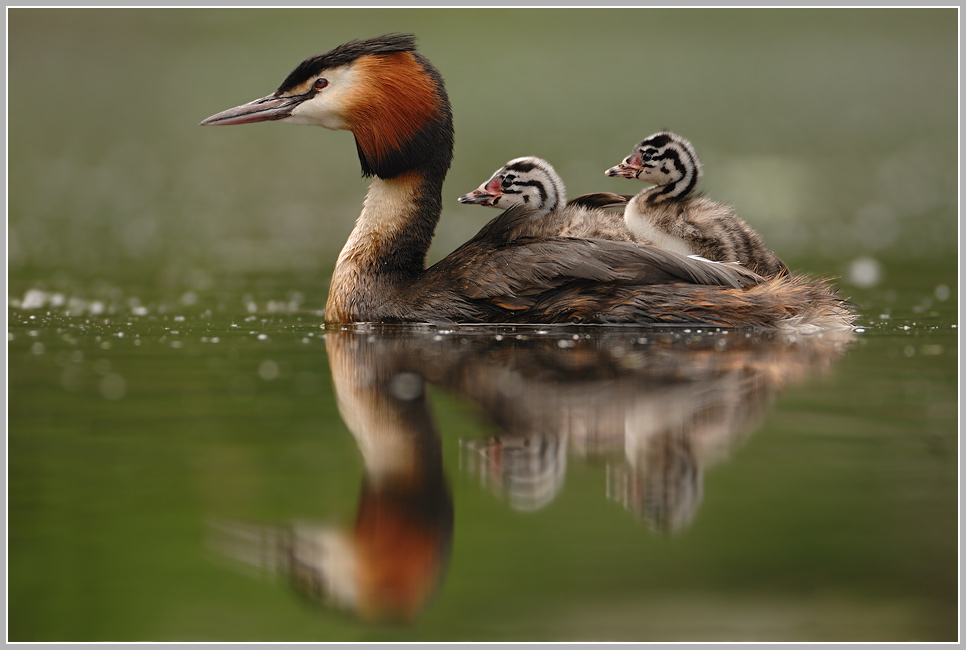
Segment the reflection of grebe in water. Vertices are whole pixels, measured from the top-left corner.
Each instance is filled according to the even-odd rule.
[[[502,431],[487,439],[464,441],[460,464],[517,509],[531,509],[548,504],[563,485],[566,455],[608,461],[607,495],[645,519],[653,528],[666,532],[681,530],[693,520],[702,497],[704,470],[727,456],[732,447],[753,431],[769,403],[789,382],[823,370],[843,352],[852,335],[798,338],[794,344],[783,337],[735,337],[733,332],[693,331],[624,333],[608,338],[557,339],[553,331],[537,336],[530,332],[526,345],[506,336],[516,349],[513,363],[497,362],[498,354],[477,361],[474,372],[459,372],[459,391],[477,401]],[[529,463],[505,462],[518,456],[522,445],[528,453]],[[553,354],[561,343],[566,344],[566,354]],[[548,444],[548,438],[557,438],[558,444]]]
[[[516,509],[533,510],[551,503],[563,485],[569,458],[604,459],[609,465],[607,495],[632,509],[660,531],[680,530],[693,519],[702,496],[702,473],[747,434],[770,400],[787,383],[825,369],[845,349],[849,334],[803,337],[792,343],[785,337],[692,330],[507,328],[487,326],[442,332],[430,327],[361,326],[326,329],[326,348],[340,412],[361,453],[365,474],[354,526],[326,525],[307,522],[281,527],[221,520],[211,522],[211,546],[219,553],[286,578],[299,593],[312,600],[348,609],[367,619],[410,621],[427,605],[444,578],[453,536],[453,502],[443,469],[441,438],[433,419],[424,382],[454,393],[473,403],[498,432],[486,439],[462,441],[461,464],[468,473],[479,474]]]
[[[450,489],[444,477],[440,439],[428,407],[422,376],[408,370],[408,351],[390,345],[377,348],[334,337],[327,346],[340,414],[355,438],[363,458],[365,474],[353,527],[303,522],[280,528],[234,521],[213,521],[211,545],[219,552],[243,563],[286,576],[297,592],[310,600],[352,611],[368,620],[412,621],[439,587],[448,561],[453,528],[453,507]]]
[[[508,222],[519,217],[518,211],[508,211],[439,263],[425,269],[426,256],[442,209],[442,184],[452,159],[453,133],[451,109],[441,74],[426,58],[416,52],[412,35],[389,35],[344,44],[300,63],[272,95],[209,117],[201,124],[226,125],[275,120],[352,131],[364,175],[375,177],[355,226],[336,263],[325,310],[325,322],[454,322],[702,324],[737,327],[848,326],[854,316],[826,282],[781,277],[765,281],[750,272],[626,242],[565,238],[505,240]]]

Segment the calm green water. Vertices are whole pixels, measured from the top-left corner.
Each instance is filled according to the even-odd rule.
[[[958,504],[957,33],[952,10],[756,11],[354,11],[20,10],[9,11],[8,361],[8,632],[10,641],[253,640],[685,640],[952,641],[958,637]],[[324,329],[319,325],[331,266],[365,194],[348,135],[279,125],[198,130],[205,116],[270,92],[299,60],[350,38],[411,30],[446,78],[456,114],[457,152],[432,258],[444,256],[496,213],[454,201],[509,158],[532,153],[552,160],[573,193],[629,190],[601,173],[646,133],[670,127],[692,138],[705,162],[704,190],[735,207],[797,271],[832,276],[861,311],[855,333],[792,338],[756,332],[600,328]]]

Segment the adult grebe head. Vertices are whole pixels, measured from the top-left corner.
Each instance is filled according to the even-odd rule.
[[[373,38],[348,42],[329,51],[306,59],[291,72],[273,94],[218,113],[202,121],[201,125],[233,125],[275,121],[353,131],[363,174],[389,179],[416,168],[427,168],[441,175],[448,169],[452,156],[453,138],[451,109],[441,75],[427,59],[415,51],[415,38],[411,35],[389,34]]]

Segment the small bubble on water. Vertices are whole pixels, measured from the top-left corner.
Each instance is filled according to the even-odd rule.
[[[935,288],[934,293],[935,296],[938,300],[943,301],[947,300],[950,296],[951,292],[948,286],[944,284],[940,284]]]
[[[264,380],[269,381],[277,379],[279,375],[279,366],[274,360],[265,360],[259,365],[258,372],[260,378]]]
[[[126,381],[120,374],[114,373],[109,373],[102,378],[99,384],[99,388],[102,396],[107,399],[112,400],[118,400],[124,397],[126,390]]]
[[[32,344],[31,349],[31,353],[35,355],[43,355],[45,351],[45,346],[42,342],[38,341]]]
[[[269,338],[267,334],[263,333],[259,334],[258,333],[257,339],[261,341],[265,341]]]
[[[566,349],[573,348],[575,345],[574,341],[569,339],[561,339],[557,341],[557,346],[562,349]]]
[[[176,340],[175,341],[171,341],[170,346],[170,347],[174,349],[178,349],[182,348],[184,342]]]
[[[910,358],[914,356],[916,352],[914,347],[912,346],[905,346],[903,350],[903,355],[909,358]]]
[[[147,308],[139,305],[132,308],[132,314],[138,316],[144,316],[148,314]]]

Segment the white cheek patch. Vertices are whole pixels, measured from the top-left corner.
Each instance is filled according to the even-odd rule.
[[[351,108],[351,99],[355,89],[357,75],[350,65],[324,71],[322,76],[329,82],[328,86],[311,99],[301,103],[292,111],[291,115],[282,121],[292,124],[318,126],[335,130],[348,129],[347,115]]]

